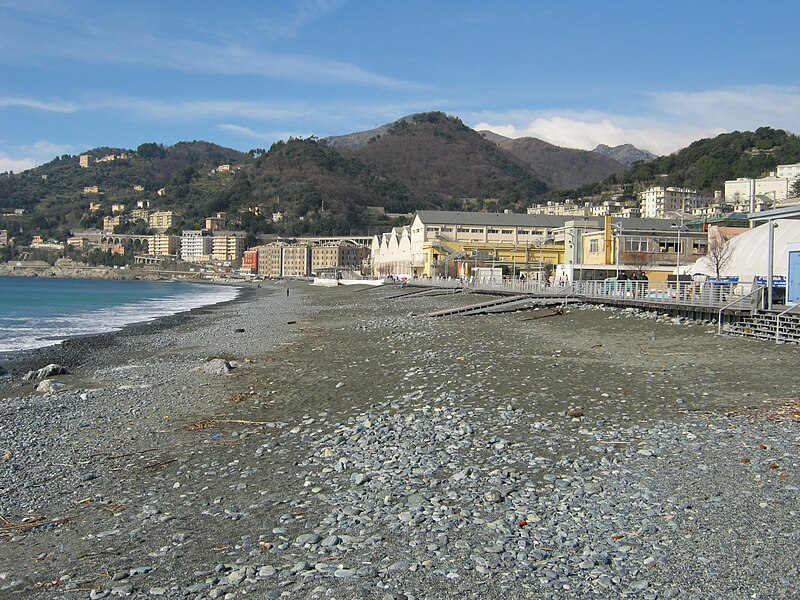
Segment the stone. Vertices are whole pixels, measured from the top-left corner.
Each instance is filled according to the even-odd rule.
[[[46,379],[38,384],[36,388],[36,392],[45,393],[43,394],[48,395],[56,393],[60,390],[65,388],[67,386],[65,384],[48,379]]]
[[[29,371],[23,376],[23,380],[27,381],[37,379],[43,379],[57,375],[68,374],[70,373],[64,366],[53,363],[35,371]]]
[[[197,373],[215,376],[221,376],[229,374],[233,369],[232,365],[226,360],[219,358],[214,358],[201,365],[191,370]]]

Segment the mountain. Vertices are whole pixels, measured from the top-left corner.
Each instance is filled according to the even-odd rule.
[[[627,173],[610,177],[606,183],[648,185],[658,181],[660,185],[688,187],[708,193],[724,189],[725,181],[742,177],[757,178],[764,176],[781,164],[792,164],[800,162],[800,137],[782,130],[763,127],[753,132],[734,132],[696,141],[678,152],[644,163],[636,163]]]
[[[389,125],[384,134],[373,138],[365,145],[336,148],[343,156],[357,159],[372,166],[391,179],[401,183],[419,198],[425,199],[443,208],[462,208],[462,199],[475,199],[479,208],[487,199],[496,208],[522,208],[543,195],[547,190],[546,184],[533,174],[523,162],[465,125],[458,119],[439,112],[414,114]]]
[[[657,158],[657,156],[646,150],[641,150],[630,144],[626,144],[610,147],[604,144],[600,144],[591,152],[594,152],[609,157],[629,167],[638,161],[648,162]]]
[[[547,183],[550,189],[573,189],[600,181],[611,175],[624,172],[627,166],[618,161],[594,152],[559,147],[533,137],[527,137],[512,139],[494,135],[499,147],[509,152],[529,167],[534,174]]]
[[[39,234],[64,239],[69,229],[101,226],[103,216],[110,213],[111,202],[131,204],[137,200],[149,200],[152,206],[158,208],[171,208],[173,199],[157,195],[159,189],[171,186],[178,192],[182,191],[190,181],[222,164],[241,164],[251,158],[246,154],[207,142],[195,141],[179,143],[168,147],[154,143],[141,144],[136,150],[104,147],[86,151],[97,160],[114,155],[114,159],[95,163],[86,168],[81,167],[77,156],[64,155],[48,163],[21,173],[0,176],[0,214],[10,209],[24,209],[27,214],[21,219],[0,218],[0,229],[34,231]],[[104,203],[104,209],[89,213],[88,208],[91,201]],[[84,188],[97,186],[99,193],[84,193]]]
[[[479,133],[486,139],[494,143],[499,144],[503,142],[511,141],[513,139],[508,137],[501,135],[489,130],[478,130],[478,134]]]

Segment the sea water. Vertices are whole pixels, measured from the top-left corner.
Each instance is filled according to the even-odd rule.
[[[147,321],[204,306],[231,300],[238,294],[238,288],[232,286],[177,282],[152,282],[144,281],[0,277],[0,353],[30,349],[56,344],[71,337],[116,331],[128,324]]]

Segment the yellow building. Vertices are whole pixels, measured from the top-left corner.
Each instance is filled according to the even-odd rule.
[[[175,256],[179,251],[182,237],[163,234],[157,234],[152,237],[151,244],[149,248],[149,254],[153,256]]]
[[[425,277],[446,276],[465,276],[475,267],[502,267],[510,275],[516,276],[522,273],[527,273],[526,277],[537,276],[546,270],[547,265],[557,264],[563,261],[564,245],[556,239],[554,232],[563,226],[569,217],[561,215],[540,215],[509,213],[483,213],[440,211],[418,211],[410,228],[410,263],[412,274]]]
[[[149,228],[156,229],[165,230],[173,227],[174,220],[173,211],[155,211],[149,215]]]
[[[112,233],[114,232],[114,228],[119,225],[123,222],[123,218],[120,216],[116,216],[112,217],[104,217],[103,222],[103,229],[105,232]]]
[[[306,244],[297,244],[295,245],[288,245],[283,247],[282,270],[282,276],[287,277],[306,277],[310,275],[311,269],[311,246]]]

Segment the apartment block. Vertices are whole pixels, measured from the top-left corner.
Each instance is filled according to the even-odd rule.
[[[238,261],[241,258],[244,251],[244,242],[245,232],[213,231],[211,237],[211,257],[213,261],[228,262]]]
[[[183,230],[180,245],[180,258],[185,261],[190,262],[206,262],[211,259],[212,243],[211,232],[203,230]]]
[[[103,222],[103,230],[108,233],[114,233],[114,228],[122,224],[123,220],[122,216],[118,216],[104,217]]]
[[[352,270],[360,272],[364,261],[369,255],[369,248],[346,241],[331,242],[311,247],[311,273],[317,273],[327,270]]]
[[[176,256],[181,248],[181,237],[163,234],[155,234],[152,239],[149,249],[149,254],[153,256]]]
[[[282,276],[287,277],[302,277],[309,276],[311,271],[311,246],[306,244],[298,244],[294,245],[283,246]]]
[[[213,231],[220,231],[225,229],[226,225],[226,214],[221,212],[213,214],[214,215],[205,219],[205,229]]]
[[[173,227],[174,221],[174,216],[172,211],[155,211],[148,216],[149,228],[160,230],[165,230]]]
[[[92,163],[94,158],[90,155],[88,154],[84,154],[79,156],[79,163],[80,167],[84,168],[88,168]]]
[[[258,248],[258,265],[257,270],[258,274],[264,277],[277,278],[282,277],[282,267],[283,247],[286,245],[277,243],[260,246]]]
[[[685,188],[654,186],[640,193],[641,217],[646,218],[667,218],[669,213],[674,212],[689,213],[693,209],[707,204],[705,197],[696,190]]]
[[[0,231],[0,246],[3,246],[8,244],[8,231],[4,229]]]
[[[256,247],[244,251],[242,257],[242,262],[241,271],[253,274],[258,272],[258,261],[259,249]]]

